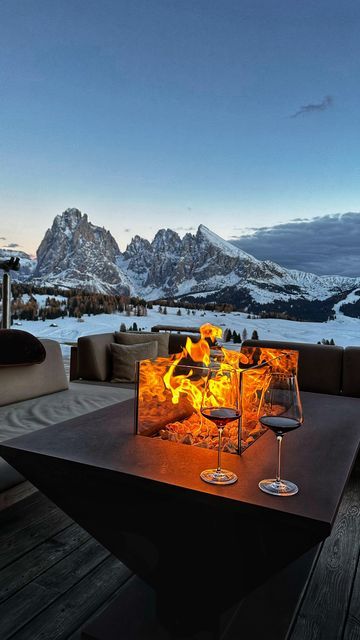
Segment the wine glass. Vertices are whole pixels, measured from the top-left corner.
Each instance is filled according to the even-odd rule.
[[[239,378],[238,372],[230,367],[226,368],[222,367],[210,369],[207,378],[204,391],[202,398],[201,411],[202,416],[214,423],[218,429],[218,459],[216,468],[207,469],[201,472],[200,476],[203,481],[213,484],[222,485],[232,484],[237,481],[237,477],[235,473],[221,468],[222,435],[224,427],[230,423],[240,418],[240,401]]]
[[[281,449],[282,439],[285,433],[288,433],[300,427],[303,421],[303,415],[296,375],[287,373],[271,373],[263,391],[259,409],[260,423],[273,431],[277,437],[278,449],[277,471],[276,478],[262,480],[259,484],[259,488],[263,491],[272,495],[281,496],[288,496],[295,495],[298,491],[297,485],[290,481],[281,479]]]

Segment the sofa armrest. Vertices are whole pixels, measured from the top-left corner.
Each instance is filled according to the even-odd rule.
[[[72,381],[78,379],[78,346],[76,345],[71,345],[70,358],[70,381]]]
[[[80,337],[78,340],[78,377],[85,380],[90,380],[107,381],[111,376],[112,366],[110,344],[115,341],[114,333],[106,333]]]
[[[43,339],[41,341],[46,350],[46,357],[43,363],[26,366],[9,366],[0,368],[0,406],[6,405],[53,393],[64,390],[68,388],[68,383],[64,367],[61,350],[59,343],[53,340]]]
[[[342,385],[342,392],[344,396],[360,397],[360,347],[353,346],[345,347],[344,353]]]

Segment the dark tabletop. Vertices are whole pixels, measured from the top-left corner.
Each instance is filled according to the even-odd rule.
[[[153,491],[170,492],[182,498],[232,509],[241,509],[256,516],[258,512],[277,518],[290,519],[294,524],[323,526],[325,535],[330,532],[345,486],[358,450],[360,438],[360,399],[302,392],[302,398],[305,420],[302,427],[284,437],[282,474],[284,478],[294,481],[300,488],[299,495],[285,498],[269,496],[258,489],[259,479],[274,477],[276,462],[276,437],[269,431],[250,447],[241,457],[233,454],[223,454],[223,466],[236,472],[239,478],[236,484],[224,487],[205,484],[198,476],[203,469],[216,465],[216,452],[157,439],[134,435],[134,402],[130,400],[32,433],[0,444],[0,453],[8,462],[16,467],[17,456],[21,461],[21,453],[30,452],[36,455],[66,460],[82,465],[94,466],[114,472],[126,482],[143,483]]]

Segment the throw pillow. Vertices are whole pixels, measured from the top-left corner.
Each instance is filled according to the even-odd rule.
[[[120,345],[122,344],[111,343],[112,363],[112,375],[111,382],[135,382],[135,365],[137,361],[148,359],[155,359],[158,354],[158,345],[156,341],[131,345]]]
[[[46,351],[42,343],[30,333],[20,330],[4,329],[0,329],[0,366],[16,366],[38,364],[43,362],[46,357]]]
[[[126,345],[142,344],[155,341],[158,345],[158,357],[167,358],[169,357],[169,333],[161,333],[149,332],[151,333],[141,332],[138,333],[134,332],[115,332],[115,342],[119,344]]]

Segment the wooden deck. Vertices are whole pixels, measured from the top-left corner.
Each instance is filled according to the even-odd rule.
[[[131,572],[74,522],[41,494],[36,493],[0,513],[0,640],[80,640],[83,625],[96,616],[119,594],[127,581],[131,579]],[[332,534],[325,542],[290,636],[288,640],[360,640],[360,461],[358,460],[346,490]],[[238,640],[253,640],[242,636]]]

